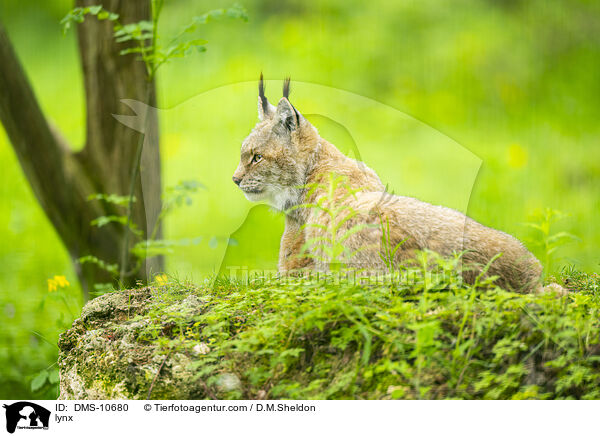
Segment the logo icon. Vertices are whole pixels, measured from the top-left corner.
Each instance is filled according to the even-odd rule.
[[[48,429],[50,416],[51,412],[43,407],[31,402],[22,401],[8,405],[4,404],[3,406],[6,410],[6,428],[9,433],[14,433],[16,428],[23,429]]]

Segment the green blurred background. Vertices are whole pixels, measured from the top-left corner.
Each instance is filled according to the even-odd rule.
[[[191,206],[177,211],[166,220],[167,238],[204,237],[202,244],[177,250],[167,261],[169,274],[200,281],[219,269],[224,255],[226,263],[275,268],[278,240],[283,226],[281,217],[260,206],[251,206],[229,180],[237,165],[240,143],[256,121],[256,79],[261,70],[269,80],[267,94],[273,104],[280,96],[280,80],[289,74],[296,83],[291,100],[319,129],[323,136],[366,161],[395,191],[461,209],[483,223],[525,239],[532,234],[523,224],[537,211],[549,207],[569,214],[555,228],[575,234],[581,239],[561,248],[554,269],[570,263],[586,271],[599,271],[600,153],[600,2],[589,0],[464,0],[376,1],[336,0],[318,1],[242,0],[250,21],[213,23],[198,32],[209,41],[208,52],[172,62],[159,72],[158,85],[165,187],[191,177],[207,185]],[[57,336],[77,315],[83,301],[67,254],[35,198],[0,127],[0,368],[0,398],[56,398],[57,386],[49,381],[32,393],[30,383],[45,367],[54,374]],[[74,146],[83,143],[85,131],[84,97],[74,31],[63,37],[58,22],[73,5],[67,0],[28,1],[2,0],[0,14],[44,110]],[[168,36],[193,16],[214,8],[230,6],[231,2],[167,0],[160,30]],[[64,274],[72,285],[59,293],[48,293],[47,278]],[[241,243],[225,252],[227,239],[232,231]]]

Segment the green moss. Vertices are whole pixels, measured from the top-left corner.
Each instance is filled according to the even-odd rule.
[[[256,281],[252,286],[218,279],[211,287],[173,281],[167,285],[105,295],[93,303],[61,338],[61,398],[145,398],[155,377],[151,398],[355,398],[374,399],[463,398],[467,399],[600,398],[600,297],[597,277],[567,269],[559,279],[571,289],[568,294],[519,295],[499,289],[489,280],[470,286],[461,283],[452,266],[436,259],[443,274],[425,279],[416,271],[411,285],[359,285],[348,283],[307,282],[285,283]],[[70,375],[76,367],[78,378]],[[131,294],[136,297],[133,311]]]

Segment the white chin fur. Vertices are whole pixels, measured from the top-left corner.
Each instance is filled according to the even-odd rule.
[[[244,193],[245,197],[250,201],[255,202],[264,201],[273,208],[281,211],[285,211],[286,205],[294,202],[295,192],[292,188],[282,188],[270,187],[260,194],[250,193]]]
[[[246,199],[252,202],[258,202],[265,199],[266,195],[265,192],[257,193],[251,193],[243,192]]]

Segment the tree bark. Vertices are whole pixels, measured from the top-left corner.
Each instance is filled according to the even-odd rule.
[[[122,124],[113,115],[132,112],[121,100],[128,99],[142,102],[150,106],[155,106],[155,86],[148,82],[145,66],[134,54],[122,56],[118,53],[126,46],[114,42],[112,23],[88,17],[78,26],[79,46],[85,83],[87,119],[86,143],[82,151],[74,153],[57,132],[49,124],[43,114],[4,29],[0,23],[0,120],[3,124],[25,174],[37,198],[68,250],[81,283],[86,300],[96,283],[114,282],[114,276],[92,263],[78,263],[81,256],[92,255],[109,264],[119,264],[124,234],[127,230],[121,224],[113,223],[100,227],[91,225],[92,220],[103,215],[124,215],[124,208],[98,200],[88,201],[89,194],[99,193],[129,195],[130,178],[135,166],[136,149],[141,135],[145,134],[140,175],[135,182],[135,200],[130,221],[142,232],[144,240],[155,226],[160,207],[160,161],[158,143],[157,114],[156,110],[147,110],[146,133],[141,133]],[[101,2],[94,0],[77,0],[77,6],[102,4],[105,9],[119,14],[121,24],[150,19],[150,5],[148,0],[108,0]],[[147,281],[149,272],[158,272],[162,267],[162,258],[143,263],[138,272],[134,268],[134,260],[131,256],[127,261],[130,273],[122,285],[129,286],[140,280]],[[131,246],[141,238],[131,235]]]

